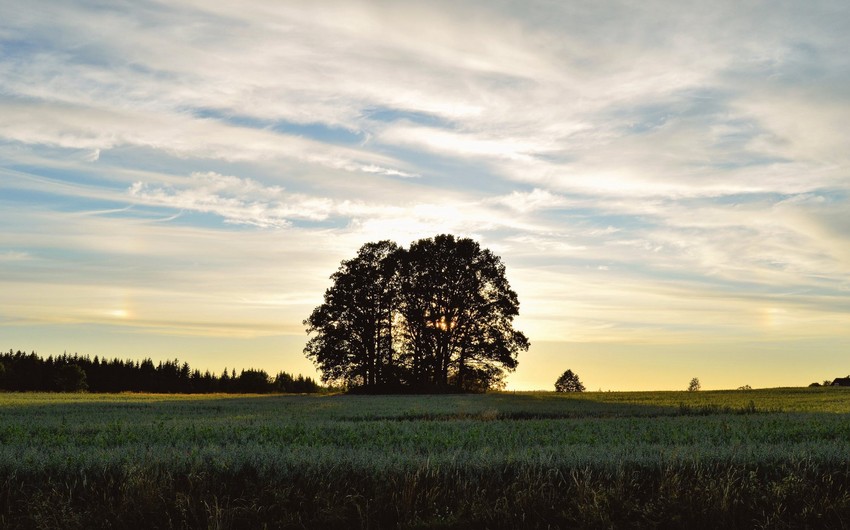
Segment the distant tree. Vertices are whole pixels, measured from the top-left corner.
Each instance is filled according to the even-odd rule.
[[[157,390],[158,379],[157,370],[151,358],[144,358],[139,365],[138,374],[138,383],[141,388],[140,389],[147,392],[156,392]]]
[[[688,386],[687,390],[691,392],[699,391],[701,389],[701,385],[699,380],[697,377],[693,377]]]
[[[54,382],[57,389],[61,392],[81,392],[88,389],[87,378],[86,374],[81,367],[76,364],[65,364],[57,367],[54,371]]]
[[[199,392],[206,393],[212,393],[217,391],[217,383],[214,377],[210,371],[206,370],[203,375],[201,379],[200,387]]]
[[[833,385],[833,381],[831,380],[824,380],[822,384],[822,386],[831,386]]]
[[[299,374],[295,382],[295,391],[301,393],[317,393],[322,391],[322,389],[318,383],[313,378],[304,376]]]
[[[290,374],[282,371],[278,373],[273,382],[274,391],[284,393],[315,393],[322,390],[316,381],[309,377],[305,377],[301,375],[294,377]]]
[[[747,391],[752,390],[752,387],[750,385],[746,384],[747,385],[739,386],[737,390],[743,391]]]
[[[0,354],[0,390],[25,391],[72,391],[111,392],[132,391],[189,393],[234,392],[266,393],[282,391],[304,393],[318,392],[323,390],[315,380],[299,375],[295,377],[287,376],[292,382],[288,390],[279,389],[263,370],[243,370],[242,376],[232,377],[226,368],[220,379],[208,371],[203,374],[197,369],[192,370],[187,363],[181,363],[177,360],[161,362],[156,367],[149,357],[140,361],[98,358],[93,361],[88,357],[64,353],[60,356],[43,358],[34,353],[10,352]]]
[[[584,385],[580,382],[578,375],[573,372],[572,370],[568,369],[559,377],[555,383],[555,388],[556,392],[583,392],[585,389]]]
[[[231,383],[229,375],[226,368],[225,369],[220,376],[216,376],[213,372],[211,375],[211,385],[214,392],[226,393],[230,391],[230,385]]]
[[[821,383],[817,382],[814,382],[807,386],[812,387],[820,387],[822,386]]]
[[[278,373],[274,380],[274,384],[276,391],[283,393],[289,393],[293,392],[294,383],[295,383],[294,377],[290,374],[282,371]]]
[[[44,369],[45,361],[37,356],[35,352],[27,354],[19,350],[10,358],[7,367],[7,388],[11,390],[20,391],[40,391],[49,390],[50,382],[45,380],[44,375]]]
[[[263,370],[248,369],[250,370],[243,370],[235,383],[239,392],[244,393],[266,393],[271,392],[272,386],[269,375]]]
[[[191,368],[187,362],[184,362],[181,367],[178,373],[178,383],[180,387],[186,391],[190,390]],[[177,362],[175,359],[175,363]]]

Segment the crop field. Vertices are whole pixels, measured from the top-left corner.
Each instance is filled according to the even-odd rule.
[[[835,388],[736,391],[553,394],[541,393],[427,396],[282,395],[276,396],[105,394],[0,394],[0,528],[344,528],[771,527],[850,527],[850,390]]]

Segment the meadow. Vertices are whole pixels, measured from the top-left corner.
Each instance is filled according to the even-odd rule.
[[[494,393],[479,395],[384,396],[79,394],[0,393],[0,528],[407,528],[708,527],[845,527],[850,525],[850,390],[836,387],[737,391],[596,393]]]

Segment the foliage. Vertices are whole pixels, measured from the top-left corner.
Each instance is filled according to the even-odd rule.
[[[322,372],[324,381],[342,381],[355,386],[368,386],[385,385],[397,379],[392,347],[394,315],[398,305],[399,294],[397,272],[399,246],[389,241],[364,244],[355,258],[342,262],[338,271],[331,276],[333,284],[325,293],[325,302],[316,308],[305,322],[308,332],[317,332],[306,344],[305,352],[316,364]]]
[[[201,396],[126,394],[0,394],[0,525],[5,528],[208,527],[360,527],[364,528],[433,527],[543,528],[550,527],[841,527],[850,512],[850,478],[845,461],[850,447],[850,390],[832,388],[705,392],[581,393],[568,397],[553,392],[451,396]]]
[[[55,369],[54,381],[57,389],[62,392],[79,392],[88,390],[87,377],[85,371],[76,364],[60,364]]]
[[[701,385],[699,379],[695,376],[690,382],[687,389],[688,391],[693,392],[701,390]]]
[[[586,389],[581,382],[577,374],[573,373],[571,369],[568,369],[559,377],[555,383],[555,388],[556,392],[582,392]]]
[[[406,250],[389,241],[365,244],[354,258],[342,262],[320,306],[316,307],[304,324],[311,335],[304,352],[322,372],[322,381],[343,383],[351,387],[361,387],[372,390],[483,390],[499,386],[505,371],[516,369],[518,352],[529,349],[528,339],[513,328],[512,321],[518,314],[519,303],[505,276],[505,269],[499,258],[471,239],[441,235],[412,243]]]
[[[188,363],[180,363],[177,359],[160,362],[156,365],[148,358],[138,361],[115,359],[111,360],[64,354],[60,356],[43,358],[36,354],[10,350],[0,355],[0,366],[5,367],[0,373],[0,389],[15,391],[46,391],[75,392],[87,390],[93,392],[120,392],[125,391],[167,393],[314,393],[323,390],[315,380],[300,375],[296,377],[282,371],[272,380],[265,371],[252,369],[242,370],[238,376],[234,369],[231,376],[225,369],[219,378],[208,371],[202,374],[199,370],[192,370]]]

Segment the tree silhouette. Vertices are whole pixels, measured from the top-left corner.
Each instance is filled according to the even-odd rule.
[[[55,374],[54,379],[56,389],[62,392],[80,392],[88,389],[87,376],[83,369],[76,364],[64,364],[59,366],[54,370]]]
[[[402,311],[406,334],[404,353],[410,360],[413,381],[441,387],[453,386],[464,389],[484,383],[485,387],[502,374],[501,368],[512,370],[517,366],[517,353],[528,348],[528,341],[522,333],[513,329],[512,320],[518,313],[519,304],[505,277],[505,269],[499,258],[487,250],[482,250],[477,242],[467,238],[457,239],[449,234],[413,242],[401,261]]]
[[[11,350],[7,353],[0,353],[0,390],[25,391],[51,391],[74,392],[87,390],[91,392],[117,392],[126,391],[192,393],[231,392],[265,393],[276,392],[311,393],[323,390],[313,378],[300,375],[296,378],[285,372],[280,372],[273,382],[265,371],[252,369],[242,371],[240,376],[236,377],[234,368],[232,377],[226,368],[219,378],[207,371],[203,375],[198,369],[192,370],[187,363],[180,364],[177,360],[160,362],[156,367],[150,358],[139,361],[100,358],[65,354],[55,357],[42,358],[35,353],[28,354],[18,351]]]
[[[698,391],[701,389],[701,385],[699,379],[695,376],[690,382],[687,390],[693,392]]]
[[[572,370],[568,369],[559,377],[555,383],[555,388],[556,392],[583,392],[585,389],[584,385],[580,382],[578,375],[573,372]]]
[[[325,293],[324,301],[305,322],[308,333],[317,333],[308,341],[305,352],[321,370],[323,381],[340,381],[351,387],[386,389],[393,387],[422,390],[481,390],[498,384],[505,371],[516,368],[518,351],[528,350],[529,342],[522,333],[513,329],[512,320],[518,313],[519,304],[505,277],[505,269],[499,258],[471,239],[440,235],[412,243],[406,250],[389,241],[365,244],[352,260],[343,261],[339,270],[330,278],[335,282]]]
[[[266,393],[271,391],[272,387],[272,383],[267,373],[263,370],[248,369],[250,370],[243,370],[236,382],[236,386],[239,392],[244,393]]]
[[[321,370],[325,381],[343,381],[352,386],[377,386],[389,383],[394,363],[392,343],[393,339],[393,318],[398,299],[397,262],[400,248],[389,240],[363,245],[355,258],[343,262],[337,272],[332,275],[333,285],[326,291],[323,304],[315,308],[309,318],[304,321],[308,331],[317,333],[306,345],[305,352]]]

